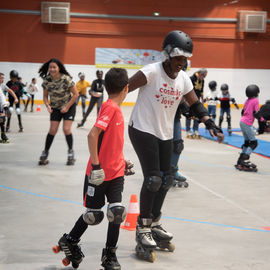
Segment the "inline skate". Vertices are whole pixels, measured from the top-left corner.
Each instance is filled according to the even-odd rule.
[[[54,253],[58,253],[62,250],[64,252],[66,257],[62,260],[63,265],[67,266],[71,263],[73,268],[78,268],[80,263],[82,262],[84,255],[79,245],[78,244],[80,240],[78,239],[76,240],[71,238],[68,234],[64,234],[60,239],[58,242],[58,245],[54,246],[52,249]]]
[[[121,266],[118,261],[117,258],[116,253],[117,247],[107,247],[103,249],[102,253],[101,262],[102,262],[101,265],[102,266],[104,267],[104,270],[121,270]]]
[[[136,240],[137,244],[135,249],[137,257],[141,259],[146,260],[150,262],[154,262],[156,257],[154,251],[154,250],[157,246],[156,243],[153,238],[151,230],[152,219],[146,218],[140,218],[140,216],[138,216],[136,232]]]
[[[74,157],[74,151],[71,149],[69,149],[68,152],[68,157],[66,165],[70,166],[68,165],[74,165],[76,160]]]
[[[175,245],[170,242],[172,240],[173,236],[173,235],[165,230],[161,225],[160,221],[161,215],[160,216],[153,220],[151,228],[152,234],[155,241],[157,245],[161,250],[165,250],[166,248],[169,252],[173,252],[175,249]]]
[[[49,152],[45,150],[43,150],[41,156],[40,155],[39,165],[47,165],[49,162],[48,158],[47,160],[49,153]]]
[[[253,172],[257,172],[258,171],[257,166],[253,163],[249,161],[249,155],[242,153],[241,153],[236,165],[235,164],[235,168],[241,171]]]

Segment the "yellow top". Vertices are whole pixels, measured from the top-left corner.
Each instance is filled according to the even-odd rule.
[[[83,80],[79,80],[76,84],[77,91],[78,91],[80,95],[86,95],[87,89],[87,87],[89,87],[92,85],[87,81],[85,80],[81,81]]]

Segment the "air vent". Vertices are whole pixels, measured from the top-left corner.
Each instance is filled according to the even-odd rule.
[[[70,3],[66,2],[42,2],[41,10],[42,18],[42,23],[61,24],[69,24],[70,20]]]
[[[241,32],[248,32],[265,33],[266,31],[267,16],[267,12],[261,11],[239,11],[238,16],[238,31]]]

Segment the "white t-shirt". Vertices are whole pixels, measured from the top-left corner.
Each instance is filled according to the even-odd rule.
[[[218,101],[214,99],[218,97],[218,92],[217,90],[213,91],[210,90],[207,94],[206,98],[209,99],[213,99],[211,100],[207,100],[207,104],[209,105],[216,106],[218,102]]]
[[[9,103],[6,101],[6,97],[3,92],[8,90],[8,87],[3,83],[1,84],[0,85],[0,108],[1,112],[3,110],[4,106],[8,106]]]
[[[28,93],[33,95],[38,92],[38,88],[37,84],[35,84],[31,83],[28,87],[27,91]]]
[[[149,133],[162,140],[168,140],[173,138],[173,125],[175,114],[182,97],[193,89],[193,85],[188,75],[184,71],[180,71],[177,77],[174,79],[169,78],[163,69],[162,62],[151,64],[144,66],[141,70],[147,78],[147,84],[139,89],[137,100],[131,115],[129,125],[141,131]]]

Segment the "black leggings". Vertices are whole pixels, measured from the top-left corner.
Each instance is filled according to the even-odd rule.
[[[131,142],[138,157],[140,162],[144,177],[144,182],[148,180],[146,179],[151,176],[158,176],[162,177],[171,174],[171,159],[173,147],[172,140],[161,140],[151,134],[137,130],[129,125],[129,135]],[[152,192],[148,190],[145,183],[144,183],[141,189],[140,198],[140,218],[157,218],[161,213],[161,209],[168,190],[166,190],[161,186],[157,192]]]
[[[80,122],[83,124],[85,123],[88,116],[91,112],[94,107],[94,106],[97,102],[97,115],[99,111],[103,101],[103,95],[100,97],[93,97],[93,96],[91,97],[89,105],[85,114],[83,117],[82,121]]]

